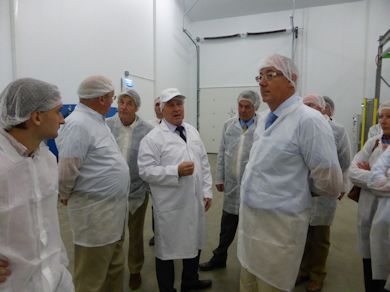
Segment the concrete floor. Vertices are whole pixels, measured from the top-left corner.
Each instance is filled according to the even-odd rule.
[[[363,282],[362,265],[361,260],[356,251],[356,222],[357,204],[345,197],[338,205],[336,216],[331,231],[331,247],[327,263],[328,275],[324,284],[323,292],[364,292]],[[229,250],[229,255],[226,269],[209,272],[200,272],[200,279],[213,279],[213,284],[212,288],[205,291],[213,291],[234,292],[239,291],[239,281],[240,265],[237,259],[236,252],[236,239]],[[212,256],[212,251],[216,246],[219,240],[220,222],[222,211],[223,195],[214,189],[214,197],[212,207],[207,214],[207,229],[208,241],[207,248],[201,252],[201,262],[207,261]],[[148,207],[145,223],[145,263],[142,272],[142,277],[143,281],[141,287],[136,291],[145,292],[159,291],[158,290],[154,264],[155,263],[153,247],[148,246],[148,240],[152,237],[151,218],[151,208]],[[72,273],[73,267],[73,246],[65,207],[59,205],[59,213],[63,240],[68,253],[70,263],[69,267]],[[175,286],[179,292],[181,273],[181,261],[175,262],[176,283]],[[215,172],[216,158],[216,154],[210,154],[209,158],[213,175]],[[300,292],[305,291],[305,284],[302,284],[293,291]],[[130,291],[127,284],[129,279],[128,271],[125,278],[126,287],[125,292]],[[129,241],[125,241],[125,251]]]

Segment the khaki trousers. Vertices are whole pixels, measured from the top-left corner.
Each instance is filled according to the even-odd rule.
[[[322,283],[326,276],[326,261],[328,256],[330,244],[330,226],[309,226],[305,248],[304,253],[300,267],[299,276],[309,276],[311,280],[318,281]]]
[[[114,243],[99,247],[85,247],[77,245],[74,246],[75,257],[74,272],[75,292],[123,292],[124,271],[123,239]]]
[[[147,192],[145,195],[145,199],[142,205],[136,210],[134,214],[129,213],[128,222],[129,239],[128,262],[129,273],[139,273],[141,270],[144,263],[144,244],[143,237],[145,216],[148,203],[149,194]]]
[[[283,291],[279,289],[268,284],[262,280],[258,278],[247,270],[245,268],[241,267],[240,280],[240,292],[283,292]]]

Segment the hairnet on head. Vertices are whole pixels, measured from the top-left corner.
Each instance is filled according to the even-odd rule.
[[[127,96],[131,98],[135,103],[138,109],[141,105],[141,99],[139,95],[135,90],[131,89],[121,93],[118,98],[118,103],[122,97]]]
[[[103,76],[99,75],[93,75],[83,80],[79,86],[78,91],[78,95],[80,99],[90,99],[103,96],[115,90],[111,80]]]
[[[327,105],[328,105],[331,111],[332,116],[333,115],[335,108],[334,102],[333,101],[330,97],[326,96],[322,96],[326,104]]]
[[[259,110],[258,109],[260,105],[260,99],[259,94],[254,91],[250,90],[246,90],[242,92],[239,94],[237,101],[246,100],[251,102],[255,110]]]
[[[36,79],[28,78],[21,78],[10,83],[0,94],[0,126],[5,129],[9,129],[28,120],[33,112],[42,111],[48,111],[61,104],[61,98],[59,90],[57,86]]]
[[[259,67],[259,71],[264,68],[269,67],[273,67],[282,73],[291,83],[294,87],[296,90],[296,84],[293,80],[293,75],[297,76],[296,77],[296,81],[298,78],[298,72],[297,68],[292,59],[289,58],[278,54],[274,54],[272,55],[267,57],[261,61]]]
[[[185,96],[180,93],[177,88],[167,88],[162,91],[159,98],[160,98],[160,110],[163,110],[164,107],[167,102],[176,97],[181,97],[179,98],[185,99]]]
[[[313,102],[317,105],[323,110],[324,110],[326,105],[325,101],[323,97],[317,94],[308,94],[310,95],[306,95],[303,99],[304,102],[309,99],[309,100]]]
[[[385,101],[381,102],[381,103],[379,107],[378,113],[381,114],[381,111],[384,109],[390,109],[390,100]]]

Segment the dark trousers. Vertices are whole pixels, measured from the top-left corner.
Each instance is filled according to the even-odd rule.
[[[220,235],[219,244],[217,248],[213,250],[213,256],[211,261],[215,263],[226,263],[227,257],[227,252],[229,247],[233,241],[235,236],[238,224],[239,219],[238,215],[233,214],[223,211],[221,220]]]
[[[384,288],[386,281],[384,280],[373,280],[372,276],[372,272],[371,259],[367,259],[363,258],[363,267],[364,277],[365,291],[368,292],[384,292],[388,291],[384,289]]]
[[[156,257],[156,272],[159,289],[160,292],[175,292],[174,285],[174,260],[162,260]],[[183,264],[182,277],[181,284],[191,284],[199,279],[198,268],[199,264],[200,250],[198,254],[195,258],[185,259],[182,260]]]

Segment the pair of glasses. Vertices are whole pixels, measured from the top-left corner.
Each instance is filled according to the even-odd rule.
[[[256,82],[260,82],[264,80],[269,81],[273,80],[274,78],[278,76],[280,76],[284,75],[280,72],[272,71],[270,71],[264,74],[259,74],[259,75],[255,77]]]

